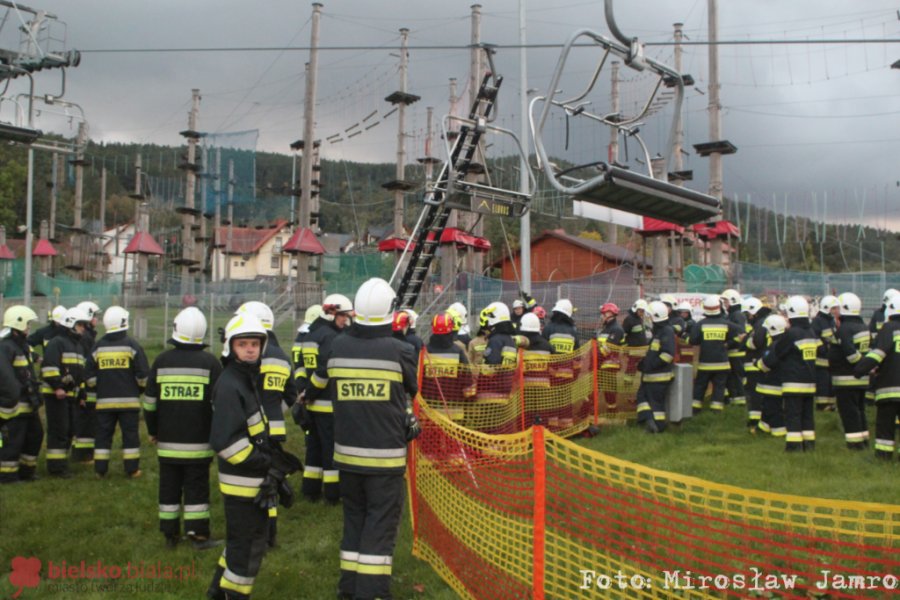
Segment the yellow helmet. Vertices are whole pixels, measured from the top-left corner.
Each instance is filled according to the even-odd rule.
[[[17,305],[9,308],[4,312],[3,321],[3,326],[22,332],[27,330],[30,322],[38,320],[38,316],[33,310],[26,306],[22,305]]]

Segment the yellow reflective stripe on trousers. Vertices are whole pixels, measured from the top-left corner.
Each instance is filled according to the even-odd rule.
[[[334,460],[348,465],[376,468],[397,468],[405,466],[407,450],[405,446],[400,448],[365,448],[348,446],[336,443],[334,449]]]

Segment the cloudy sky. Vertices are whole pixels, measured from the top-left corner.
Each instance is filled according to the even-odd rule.
[[[865,222],[900,229],[900,71],[889,66],[900,58],[900,24],[896,1],[732,0],[719,2],[719,40],[777,42],[719,46],[723,136],[740,149],[725,159],[725,193],[794,213],[826,215],[829,220]],[[29,7],[49,11],[67,24],[68,46],[83,51],[82,65],[69,71],[65,98],[84,107],[93,140],[181,144],[178,131],[186,128],[192,88],[201,89],[200,131],[219,132],[259,129],[258,149],[287,153],[289,143],[302,137],[304,88],[312,6],[309,2],[270,0],[255,3],[220,0],[125,2],[118,0],[28,0]],[[344,140],[323,145],[325,158],[393,162],[396,151],[397,121],[384,97],[399,87],[398,62],[399,28],[409,28],[409,91],[423,98],[408,111],[406,148],[411,160],[425,154],[426,108],[432,106],[438,118],[449,111],[449,77],[459,78],[458,92],[465,97],[469,58],[471,2],[392,0],[326,0],[322,11],[316,137]],[[575,29],[586,26],[610,37],[600,0],[525,0],[527,11],[527,39],[528,49],[528,87],[545,92],[562,44]],[[618,0],[615,13],[621,31],[648,43],[646,54],[672,65],[673,22],[682,22],[689,42],[707,41],[707,0]],[[518,42],[518,0],[483,0],[482,40],[501,45],[495,60],[504,77],[499,124],[518,131],[519,50],[501,47]],[[684,48],[684,70],[696,79],[685,104],[686,165],[696,176],[691,186],[706,191],[706,160],[693,155],[691,144],[707,141],[707,46],[693,45]],[[556,116],[545,133],[550,151],[580,162],[605,158],[608,133]],[[598,53],[586,49],[575,52],[561,86],[567,93],[585,85]],[[668,105],[648,120],[641,130],[652,152],[663,151],[671,115]],[[57,107],[39,106],[38,128],[74,135],[76,125]],[[626,107],[640,101],[648,86],[645,76],[623,71],[622,94]],[[609,74],[605,71],[590,102],[598,113],[609,107]],[[36,78],[37,94],[58,93],[59,75],[47,71]],[[784,40],[890,40],[890,43],[788,44]],[[0,48],[15,48],[19,37],[8,21],[0,36]],[[9,102],[0,105],[0,121],[16,119]],[[23,90],[17,80],[6,97]]]

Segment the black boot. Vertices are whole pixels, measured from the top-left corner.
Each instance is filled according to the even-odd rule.
[[[804,451],[809,452],[814,451],[815,449],[815,441],[804,441],[803,443],[803,447]]]

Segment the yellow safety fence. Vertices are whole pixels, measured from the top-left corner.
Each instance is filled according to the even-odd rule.
[[[415,555],[429,562],[462,598],[493,600],[511,599],[644,598],[884,598],[898,594],[900,571],[900,506],[809,498],[747,490],[656,470],[589,450],[537,426],[514,433],[494,435],[467,428],[451,412],[427,399],[419,399],[417,409],[424,433],[413,443],[409,471]]]

